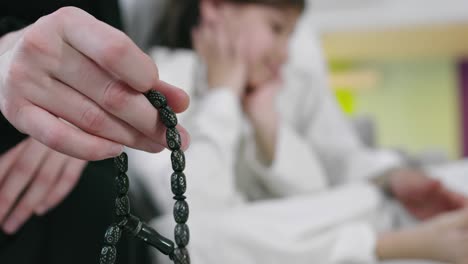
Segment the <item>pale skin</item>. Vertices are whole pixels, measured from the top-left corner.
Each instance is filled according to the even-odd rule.
[[[228,89],[240,99],[245,114],[255,131],[258,156],[267,166],[274,161],[279,120],[274,101],[281,85],[280,69],[287,59],[287,46],[289,38],[294,29],[299,13],[295,8],[277,8],[260,5],[238,5],[222,1],[202,0],[200,8],[201,12],[201,23],[193,31],[192,37],[195,49],[207,66],[207,78],[210,89]],[[390,190],[412,215],[422,220],[431,219],[412,228],[378,234],[376,252],[377,257],[382,260],[405,259],[426,259],[461,264],[468,264],[468,228],[468,211],[461,209],[468,204],[466,197],[448,190],[437,180],[432,179],[420,170],[403,168],[392,171],[389,175]],[[242,43],[242,40],[249,40],[248,44]]]
[[[160,152],[166,147],[164,126],[159,120],[158,113],[142,94],[153,88],[163,93],[174,111],[180,113],[188,107],[189,99],[184,91],[158,79],[158,70],[154,62],[131,41],[126,35],[77,8],[67,7],[43,17],[25,29],[8,34],[0,38],[0,112],[17,130],[31,136],[0,157],[0,224],[5,232],[14,233],[33,213],[42,214],[59,203],[74,186],[87,161],[101,160],[118,155],[126,146],[150,152]],[[184,150],[189,146],[189,136],[185,129],[179,125]]]

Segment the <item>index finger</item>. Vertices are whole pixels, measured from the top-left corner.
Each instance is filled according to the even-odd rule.
[[[148,55],[138,48],[136,44],[127,36],[122,32],[105,23],[98,20],[89,14],[79,9],[71,7],[65,7],[56,12],[58,17],[63,20],[61,33],[64,40],[70,45],[98,64],[99,66],[108,71],[132,88],[140,92],[146,92],[151,89],[155,89],[163,93],[168,99],[174,111],[178,113],[185,111],[189,104],[189,99],[187,94],[182,90],[159,80],[158,70],[156,64]]]
[[[148,55],[141,51],[133,41],[122,32],[105,23],[98,20],[84,11],[77,8],[69,7],[65,7],[53,13],[61,23],[57,23],[62,38],[66,42],[102,67],[133,88],[141,92],[146,92],[156,85],[158,80],[158,70],[155,64]]]

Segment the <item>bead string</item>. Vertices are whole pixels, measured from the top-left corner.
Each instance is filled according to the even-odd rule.
[[[104,237],[104,245],[102,248],[100,256],[100,264],[114,264],[117,256],[116,245],[120,239],[123,230],[124,231],[142,240],[149,245],[154,247],[164,254],[169,256],[172,261],[176,264],[190,264],[190,257],[187,248],[190,238],[190,234],[187,222],[189,214],[189,207],[184,195],[187,187],[186,182],[186,177],[183,172],[185,168],[185,157],[181,147],[181,138],[176,126],[178,122],[177,117],[173,111],[167,104],[167,99],[159,92],[152,90],[144,95],[158,111],[162,122],[166,127],[166,139],[168,147],[171,151],[171,161],[174,172],[171,176],[171,189],[174,195],[175,205],[174,203],[173,214],[176,224],[174,231],[175,243],[161,235],[148,225],[136,217],[130,214],[130,203],[128,195],[129,185],[129,179],[126,173],[128,170],[128,155],[124,152],[113,160],[118,172],[115,180],[118,196],[115,200],[115,213],[118,221],[109,226]]]

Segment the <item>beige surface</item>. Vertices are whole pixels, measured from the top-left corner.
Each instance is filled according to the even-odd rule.
[[[325,33],[322,39],[327,58],[334,60],[359,60],[411,58],[417,57],[438,56],[442,56],[459,57],[464,55],[468,55],[468,24],[450,24],[448,25],[426,26],[417,27],[381,29],[377,31],[354,31]]]

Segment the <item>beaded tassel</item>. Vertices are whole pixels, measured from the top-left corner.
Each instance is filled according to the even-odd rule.
[[[113,159],[118,172],[115,180],[118,196],[115,200],[115,212],[118,222],[111,225],[107,230],[104,237],[104,245],[101,251],[100,264],[114,264],[117,256],[116,245],[124,231],[142,240],[148,244],[156,248],[164,254],[168,255],[175,264],[190,264],[190,259],[189,254],[186,248],[190,239],[190,232],[187,223],[189,212],[189,207],[184,195],[187,187],[185,174],[182,172],[185,168],[185,157],[181,147],[181,138],[176,126],[178,121],[176,116],[172,109],[167,105],[167,101],[164,95],[156,91],[152,90],[145,95],[151,103],[159,112],[162,123],[167,127],[166,138],[168,148],[172,151],[171,156],[172,167],[174,172],[171,176],[171,189],[174,195],[175,203],[173,213],[176,224],[174,231],[175,242],[178,248],[174,247],[174,242],[162,236],[149,226],[136,217],[130,214],[130,201],[128,196],[129,184],[129,180],[126,174],[128,169],[128,157],[125,152]]]

